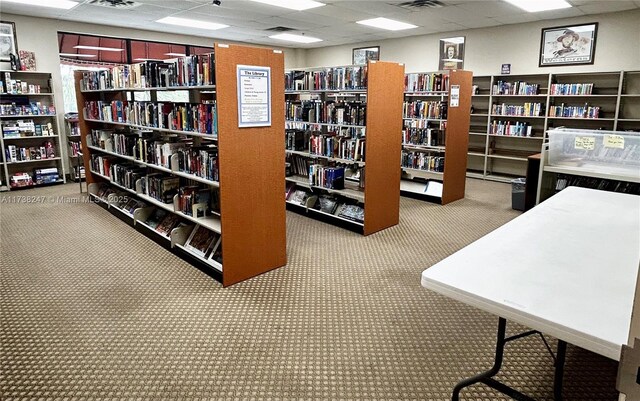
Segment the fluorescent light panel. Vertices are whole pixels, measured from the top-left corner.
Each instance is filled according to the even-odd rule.
[[[120,52],[124,51],[124,49],[107,47],[96,46],[76,45],[78,46],[74,46],[74,48],[79,49],[94,50],[105,51]]]
[[[573,7],[564,0],[505,0],[505,1],[518,7],[526,11],[531,12],[536,12],[568,8]]]
[[[252,1],[266,4],[274,6],[286,8],[298,11],[300,11],[320,7],[327,4],[312,0],[252,0]]]
[[[66,53],[60,53],[59,55],[61,56],[70,57],[89,58],[94,58],[98,56],[94,55],[84,54]]]
[[[164,54],[168,56],[181,57],[185,57],[186,55],[187,54],[179,53],[166,53]]]
[[[74,1],[66,0],[2,0],[0,3],[15,3],[23,5],[33,6],[37,6],[62,9],[68,10],[80,4]]]
[[[223,24],[191,19],[174,17],[166,17],[155,21],[161,23],[180,26],[210,30],[216,30],[229,27],[228,25]]]
[[[135,58],[134,61],[166,61],[161,59],[144,58]]]
[[[396,31],[417,28],[415,25],[402,22],[386,18],[380,17],[376,18],[358,21],[356,23],[364,25],[387,30]]]
[[[275,39],[292,42],[301,43],[313,43],[322,41],[323,40],[318,38],[307,36],[290,34],[288,33],[283,33],[274,35],[268,37]]]

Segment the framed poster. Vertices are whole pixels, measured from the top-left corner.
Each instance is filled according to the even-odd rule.
[[[247,127],[271,126],[271,82],[270,67],[258,66],[237,65],[237,72],[238,110],[238,126],[242,128]]]
[[[439,70],[445,70],[462,69],[464,62],[464,55],[465,37],[454,37],[448,38],[440,39],[440,47]]]
[[[373,46],[375,47],[354,48],[352,51],[352,65],[365,65],[369,60],[378,61],[380,56],[380,46]]]
[[[10,54],[13,54],[17,56],[17,40],[15,27],[15,23],[6,21],[0,21],[0,61],[10,61]]]
[[[548,66],[565,65],[593,64],[595,51],[596,38],[598,23],[593,23],[571,26],[565,26],[542,29],[541,46],[539,64],[540,67]]]

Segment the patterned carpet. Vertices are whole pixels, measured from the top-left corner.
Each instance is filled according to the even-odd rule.
[[[424,269],[518,215],[510,209],[509,185],[468,179],[467,199],[443,206],[402,198],[400,226],[366,237],[288,212],[288,266],[227,288],[142,235],[100,207],[87,202],[60,204],[59,200],[78,199],[76,184],[0,194],[0,400],[447,400],[456,381],[491,367],[498,318],[421,288],[419,275]],[[528,338],[508,344],[501,380],[540,400],[550,400],[553,369],[550,356],[539,338]],[[567,351],[565,400],[617,400],[615,381],[617,363],[570,345]],[[507,400],[481,384],[463,392],[464,401]],[[15,203],[15,196],[46,196],[44,203]],[[507,332],[514,333],[522,328],[511,325]]]

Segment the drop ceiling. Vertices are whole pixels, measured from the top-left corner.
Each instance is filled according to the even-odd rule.
[[[221,6],[213,6],[211,0],[132,0],[138,5],[128,9],[111,8],[88,4],[92,0],[80,0],[79,5],[70,10],[62,10],[4,2],[0,0],[0,12],[149,30],[185,34],[219,39],[285,47],[310,48],[402,37],[528,22],[621,11],[640,8],[640,0],[568,0],[574,7],[566,9],[535,13],[528,13],[500,0],[440,0],[444,7],[413,9],[400,7],[406,0],[355,1],[319,0],[327,5],[303,11],[295,11],[246,0],[221,0]],[[169,16],[228,24],[229,28],[213,31],[161,24],[154,21]],[[357,24],[354,21],[376,17],[386,17],[414,24],[419,28],[402,31],[385,31]],[[268,29],[277,27],[291,28],[290,33],[307,35],[323,39],[322,42],[307,44],[290,44],[269,38],[274,33]]]

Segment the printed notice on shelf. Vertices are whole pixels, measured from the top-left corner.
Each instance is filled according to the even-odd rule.
[[[574,144],[575,149],[590,150],[594,150],[595,148],[595,137],[576,137],[575,140],[575,146]]]
[[[452,85],[450,89],[450,107],[459,107],[460,93],[460,86],[458,85]]]
[[[238,123],[239,127],[250,127],[271,126],[271,84],[270,67],[237,65],[238,105]]]
[[[624,137],[620,135],[604,135],[603,143],[605,148],[609,148],[624,149]]]

